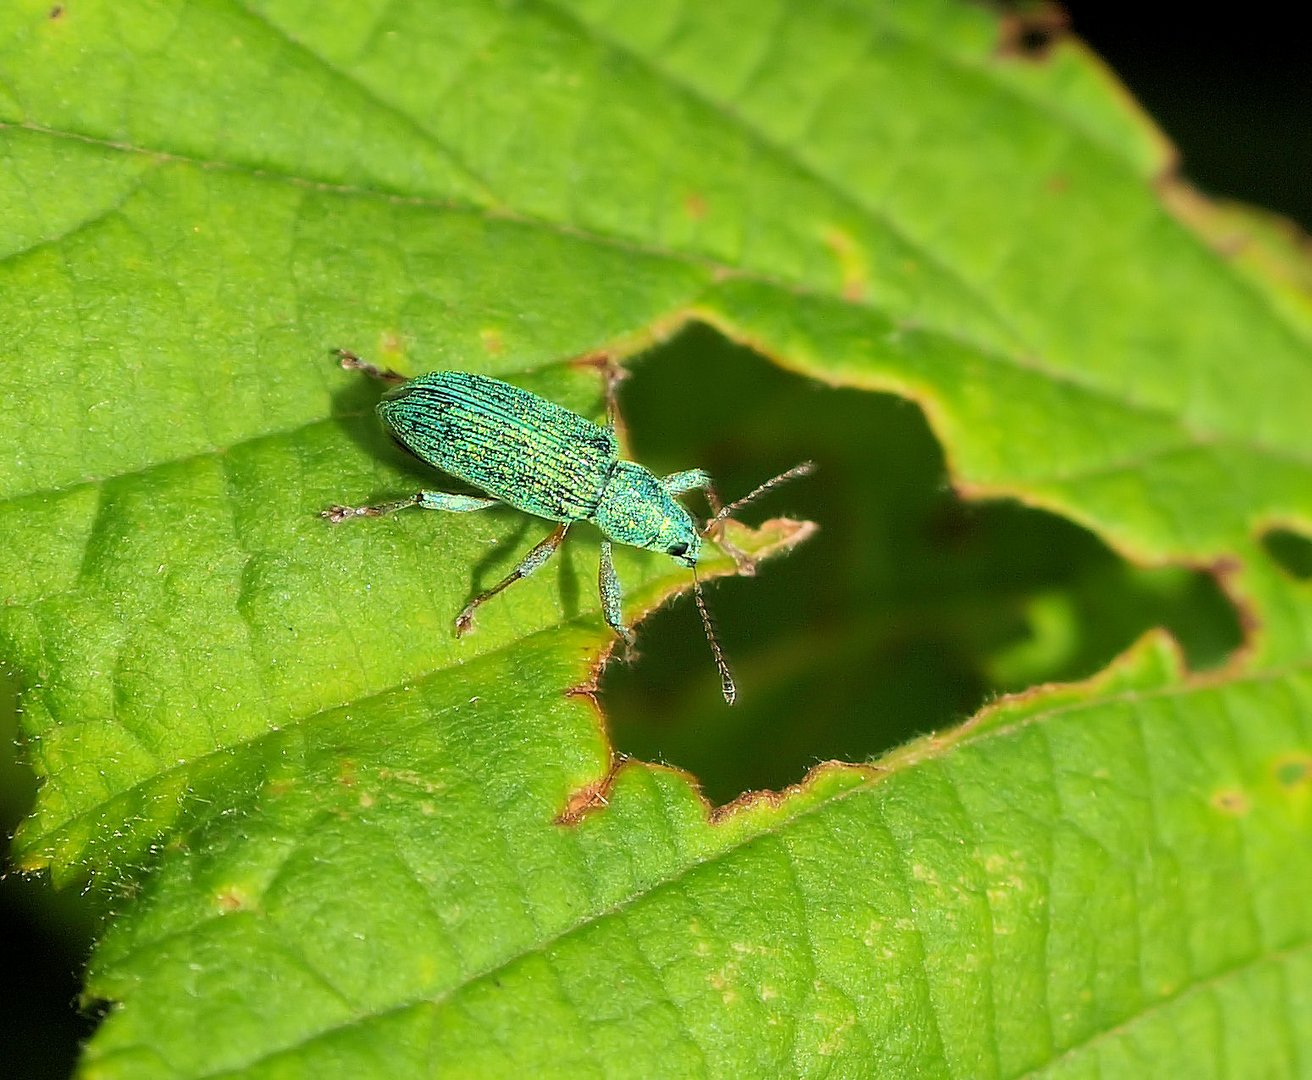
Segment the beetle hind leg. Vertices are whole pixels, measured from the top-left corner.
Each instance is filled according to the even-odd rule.
[[[455,622],[456,636],[462,636],[472,628],[474,614],[477,608],[518,580],[528,577],[549,560],[559,547],[569,527],[569,522],[561,524],[547,537],[532,549],[516,567],[502,580],[476,597],[460,612]]]
[[[356,517],[375,517],[413,506],[450,512],[471,512],[481,510],[497,504],[500,500],[488,498],[422,490],[404,499],[378,504],[355,507],[334,504],[320,512],[320,516],[335,524]]]
[[[409,381],[408,377],[391,369],[381,368],[364,360],[352,351],[345,349],[337,349],[334,354],[339,357],[340,366],[345,370],[356,370],[380,381],[395,385]]]

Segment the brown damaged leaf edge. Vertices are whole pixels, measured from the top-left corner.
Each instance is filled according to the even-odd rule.
[[[709,807],[708,819],[713,826],[729,819],[738,813],[763,805],[775,811],[789,800],[802,795],[823,777],[835,772],[843,772],[862,777],[867,784],[872,784],[891,770],[882,764],[854,763],[837,760],[830,760],[813,765],[800,781],[778,790],[768,789],[758,789],[745,792],[728,803],[718,807],[710,807],[708,800],[701,799]]]
[[[815,534],[820,526],[814,522],[780,517],[769,519],[754,530],[731,520],[726,524],[736,537],[734,542],[758,561],[785,554]],[[577,825],[589,812],[607,805],[607,797],[619,772],[627,765],[649,768],[657,767],[617,753],[610,747],[611,764],[606,774],[571,793],[554,822],[563,825]],[[606,718],[597,695],[601,672],[610,660],[619,642],[613,638],[591,661],[584,682],[566,689],[566,695],[584,698],[590,703],[609,748]],[[632,624],[636,631],[643,619],[692,587],[691,579],[657,592],[634,612]],[[703,582],[739,574],[732,561],[707,568],[702,574]],[[700,792],[698,781],[692,775],[680,770],[672,770],[683,776]],[[707,803],[709,814],[717,813]]]
[[[1105,668],[1086,679],[1068,683],[1043,684],[996,699],[954,728],[921,736],[883,756],[877,763],[855,763],[832,760],[814,765],[801,780],[780,790],[764,789],[748,791],[722,806],[715,806],[703,795],[697,778],[685,770],[614,754],[607,774],[572,793],[554,823],[566,826],[578,825],[589,813],[609,805],[609,794],[620,774],[629,768],[658,771],[684,779],[699,800],[705,821],[714,827],[761,806],[774,811],[807,792],[825,778],[838,773],[859,777],[861,782],[845,792],[865,789],[903,769],[915,767],[959,746],[1015,730],[1041,719],[1114,693],[1135,693],[1133,674],[1154,652],[1167,657],[1171,682],[1199,685],[1222,681],[1215,672],[1190,677],[1182,652],[1173,637],[1161,629],[1151,630]],[[604,718],[592,689],[584,686],[574,691],[590,698],[604,729]],[[1047,708],[1026,708],[1046,702]],[[1008,722],[1009,713],[1017,714]]]
[[[1001,61],[1040,65],[1050,62],[1056,50],[1077,52],[1085,65],[1096,70],[1102,81],[1102,89],[1127,113],[1136,118],[1151,140],[1155,152],[1157,175],[1164,175],[1178,170],[1179,158],[1177,149],[1102,56],[1070,30],[1070,18],[1058,3],[1045,3],[1028,11],[1003,13],[999,18],[997,43],[993,55]]]
[[[1043,3],[1036,7],[1005,13],[999,21],[999,39],[996,49],[997,55],[1010,58],[1017,57],[1037,62],[1046,60],[1055,44],[1067,36],[1070,20],[1065,10],[1055,3]]]
[[[884,765],[854,763],[832,760],[819,763],[811,767],[800,781],[780,789],[758,789],[745,792],[726,804],[715,806],[703,795],[698,778],[687,770],[664,764],[649,763],[621,754],[615,754],[610,769],[603,777],[571,794],[564,809],[554,820],[555,825],[576,826],[590,813],[608,806],[610,792],[621,773],[627,770],[642,769],[665,773],[679,778],[693,790],[702,806],[705,820],[714,827],[740,813],[761,806],[776,810],[792,799],[803,795],[823,777],[835,772],[843,772],[861,777],[866,783],[873,783],[890,770]]]

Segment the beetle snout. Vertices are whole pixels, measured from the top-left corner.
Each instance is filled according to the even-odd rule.
[[[687,542],[679,541],[672,544],[665,549],[668,555],[690,569],[695,567],[698,559],[698,545],[691,545]]]

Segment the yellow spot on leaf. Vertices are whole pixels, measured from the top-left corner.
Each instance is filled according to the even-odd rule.
[[[868,284],[869,272],[865,253],[849,233],[832,226],[823,233],[822,240],[835,256],[839,266],[841,295],[849,301],[859,301],[865,298]]]
[[[235,886],[230,886],[220,890],[215,898],[215,904],[220,914],[227,914],[246,909],[251,906],[250,897],[241,889]]]
[[[1211,801],[1213,806],[1222,812],[1237,815],[1245,814],[1249,808],[1249,803],[1245,794],[1241,791],[1231,789],[1215,793]]]
[[[499,329],[491,328],[483,328],[479,333],[481,343],[486,353],[491,356],[500,356],[505,350],[503,335]]]
[[[1274,769],[1276,780],[1282,787],[1291,789],[1308,785],[1312,782],[1312,758],[1303,756],[1285,758],[1277,762]]]
[[[405,370],[405,350],[403,338],[396,331],[385,331],[380,335],[377,353],[375,359],[379,366],[399,371]]]

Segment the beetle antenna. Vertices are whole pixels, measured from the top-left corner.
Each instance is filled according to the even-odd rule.
[[[721,680],[723,696],[727,704],[732,705],[736,698],[736,686],[715,632],[696,570],[695,565],[692,569],[696,604],[700,613],[704,628]]]
[[[738,510],[747,505],[776,487],[792,479],[809,475],[815,471],[816,466],[814,461],[807,460],[761,484],[745,496],[723,507],[709,520],[701,531],[706,536],[715,526]]]

